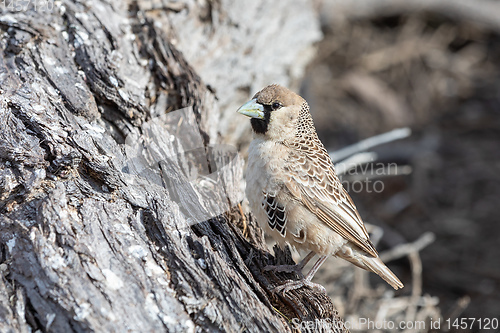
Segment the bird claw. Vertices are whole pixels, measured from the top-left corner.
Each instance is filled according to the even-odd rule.
[[[315,283],[312,282],[307,279],[303,279],[299,280],[289,280],[285,281],[285,283],[272,289],[273,292],[277,293],[281,291],[282,291],[283,295],[288,292],[292,290],[295,290],[305,286],[318,291],[322,292],[326,294],[326,290],[322,285]]]

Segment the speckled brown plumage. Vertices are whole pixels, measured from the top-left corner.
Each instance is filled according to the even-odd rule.
[[[258,92],[251,101],[240,108],[239,112],[252,117],[251,122],[255,135],[250,147],[247,175],[247,195],[252,211],[266,231],[280,243],[287,242],[295,247],[309,250],[321,256],[311,272],[301,281],[286,284],[280,289],[285,291],[307,285],[314,287],[320,287],[309,280],[329,254],[345,259],[362,268],[375,272],[396,289],[404,287],[398,278],[383,264],[370,240],[363,222],[352,200],[339,181],[330,158],[326,150],[317,135],[307,102],[298,95],[279,85],[271,85]]]
[[[308,104],[304,101],[301,106],[301,110],[297,123],[297,131],[292,141],[283,141],[284,145],[290,148],[287,165],[285,167],[291,177],[285,184],[292,194],[300,200],[325,223],[343,237],[352,242],[371,255],[376,256],[377,252],[369,239],[368,234],[361,218],[352,200],[343,187],[335,172],[334,167],[328,153],[317,135],[309,110]],[[341,215],[347,214],[350,220],[358,224],[360,228],[355,230]]]

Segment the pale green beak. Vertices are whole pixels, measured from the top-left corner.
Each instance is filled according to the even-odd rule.
[[[262,104],[257,103],[256,99],[253,99],[241,106],[237,111],[239,113],[247,116],[253,118],[264,119],[264,108]]]

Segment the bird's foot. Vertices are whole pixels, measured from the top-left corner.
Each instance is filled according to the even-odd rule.
[[[288,280],[283,284],[274,288],[273,287],[273,292],[283,292],[283,294],[287,293],[289,291],[293,290],[298,289],[305,286],[310,288],[321,292],[326,293],[326,289],[321,285],[316,283],[311,282],[308,278],[304,278],[300,280]]]
[[[298,274],[302,279],[304,276],[302,272],[302,265],[298,264],[294,265],[268,265],[263,268],[264,271],[283,272],[294,273]]]

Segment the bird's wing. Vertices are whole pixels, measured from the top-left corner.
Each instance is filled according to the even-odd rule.
[[[291,147],[287,169],[288,179],[284,182],[287,188],[295,198],[301,202],[322,221],[347,240],[355,244],[364,251],[374,256],[378,256],[377,252],[370,240],[363,222],[352,200],[343,187],[336,174],[329,155],[318,139],[314,144],[299,144]]]
[[[284,238],[286,234],[286,226],[287,218],[285,209],[279,202],[275,195],[264,192],[264,198],[261,204],[267,215],[268,219],[268,224],[271,229],[279,231]]]

